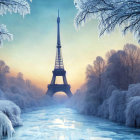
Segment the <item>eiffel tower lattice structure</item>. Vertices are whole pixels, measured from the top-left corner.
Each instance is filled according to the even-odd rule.
[[[61,52],[61,48],[60,33],[60,22],[59,11],[58,9],[57,25],[57,49],[55,63],[55,67],[53,71],[52,70],[53,76],[51,82],[52,83],[48,85],[48,89],[46,93],[47,95],[52,96],[57,92],[65,92],[68,97],[71,97],[72,95],[72,93],[70,89],[71,88],[67,81],[66,74],[66,72],[64,68],[63,60]],[[55,84],[56,80],[56,78],[57,76],[61,76],[63,79],[63,84]]]

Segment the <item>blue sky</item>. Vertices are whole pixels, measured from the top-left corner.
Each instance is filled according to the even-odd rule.
[[[12,73],[22,72],[26,78],[30,79],[41,87],[46,88],[47,83],[49,83],[51,79],[52,75],[52,71],[54,67],[55,56],[56,52],[56,24],[57,12],[58,8],[60,9],[61,25],[61,33],[62,51],[64,60],[64,64],[67,71],[67,77],[69,82],[72,86],[73,91],[74,91],[81,86],[85,79],[85,72],[87,64],[92,64],[93,61],[98,55],[105,56],[105,53],[111,49],[122,49],[124,44],[129,43],[133,43],[137,45],[137,41],[135,41],[132,35],[128,33],[125,37],[120,33],[122,32],[116,29],[113,33],[104,36],[100,38],[98,28],[98,20],[93,20],[88,23],[78,31],[74,28],[74,18],[77,11],[74,6],[73,0],[34,0],[31,4],[31,14],[24,17],[17,14],[8,14],[0,17],[0,23],[6,24],[10,32],[14,34],[14,40],[11,42],[5,42],[3,46],[0,51],[0,58],[4,60],[10,67]]]

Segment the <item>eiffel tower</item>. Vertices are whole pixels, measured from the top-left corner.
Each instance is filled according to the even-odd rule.
[[[68,97],[71,97],[72,95],[72,93],[70,89],[71,88],[67,81],[66,76],[66,72],[64,68],[62,55],[61,52],[61,48],[60,33],[60,22],[59,11],[58,9],[57,25],[57,49],[55,63],[55,67],[53,71],[52,70],[53,76],[51,82],[52,83],[48,85],[48,89],[46,94],[50,96],[52,96],[57,92],[65,92]],[[56,78],[57,76],[61,76],[63,79],[63,84],[55,84]]]

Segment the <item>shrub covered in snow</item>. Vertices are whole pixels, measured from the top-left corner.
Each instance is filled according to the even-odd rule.
[[[126,92],[122,91],[114,90],[116,91],[113,91],[112,95],[109,99],[109,119],[113,121],[115,121],[121,123],[125,123],[125,113],[124,113],[126,105]]]
[[[127,106],[125,111],[126,119],[126,125],[129,126],[136,127],[140,127],[140,110],[139,112],[140,104],[140,85],[139,83],[137,84],[133,84],[129,86],[127,93]]]
[[[21,112],[19,107],[12,102],[7,100],[0,100],[0,137],[7,135],[9,137],[11,137],[14,132],[14,131],[13,127],[22,125],[22,122],[20,118],[20,114]]]
[[[82,90],[77,90],[76,94],[75,94],[70,98],[66,104],[68,107],[71,107],[77,110],[81,113],[83,113],[85,110],[85,104],[86,106],[85,99],[85,92],[80,91]]]
[[[126,117],[126,124],[127,126],[136,127],[140,127],[140,96],[134,96],[136,97],[131,97],[128,102],[125,113]]]
[[[102,103],[103,104],[99,106],[98,110],[98,114],[96,114],[100,117],[102,117],[108,119],[109,117],[109,100],[107,99]]]
[[[2,112],[0,110],[0,138],[1,140],[3,136],[6,136],[11,137],[13,135],[14,131],[12,124],[8,117]]]
[[[98,113],[97,115],[101,117],[108,118],[113,121],[121,123],[125,123],[127,126],[140,127],[140,114],[139,110],[140,106],[140,85],[139,83],[137,84],[130,85],[128,91],[122,91],[116,90],[112,92],[112,94],[109,99],[105,100],[101,106],[100,105],[98,109]]]
[[[136,84],[129,85],[127,96],[127,98],[133,97],[136,96],[140,96],[140,83]]]
[[[22,122],[20,118],[20,113],[21,113],[20,109],[17,105],[10,101],[6,100],[0,100],[0,111],[1,111],[9,118],[12,123],[13,127],[17,126],[22,125]]]

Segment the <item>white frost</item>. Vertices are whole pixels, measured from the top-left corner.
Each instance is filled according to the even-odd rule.
[[[23,16],[30,13],[30,8],[29,4],[27,0],[0,0],[0,15],[3,15],[7,13],[7,12],[14,13],[18,13]],[[0,45],[2,45],[4,40],[12,41],[11,40],[13,39],[13,35],[11,34],[10,34],[5,25],[1,24],[0,27]]]
[[[140,96],[134,96],[136,97],[131,97],[127,105],[126,112],[125,111],[126,115],[126,125],[129,126],[136,127],[140,127]]]
[[[3,24],[1,25],[0,26],[0,45],[2,45],[4,40],[8,40],[9,41],[13,40],[13,35],[9,33],[9,32],[6,27],[7,26]]]
[[[74,0],[75,7],[78,9],[77,15],[75,19],[75,22],[76,26],[81,25],[90,20],[93,18],[95,18],[99,19],[99,23],[100,35],[104,34],[106,32],[110,32],[114,30],[116,28],[114,27],[120,26],[125,34],[128,31],[132,32],[137,39],[140,44],[140,13],[140,1],[138,0]]]
[[[104,101],[102,105],[99,106],[98,110],[98,114],[96,114],[100,117],[107,118],[108,120],[109,116],[109,100],[108,99]]]
[[[14,13],[19,13],[21,15],[25,15],[30,13],[30,7],[28,2],[26,1],[28,0],[0,0],[0,15],[6,14],[7,12]]]
[[[17,126],[22,125],[22,123],[20,117],[20,108],[12,102],[7,100],[0,100],[0,137],[7,135],[9,137],[11,137],[14,132],[14,131],[13,127]]]
[[[6,114],[11,121],[13,126],[17,126],[22,125],[22,123],[20,117],[20,113],[21,113],[20,109],[17,105],[10,101],[6,100],[1,100],[0,103],[0,111],[1,111]]]
[[[8,135],[6,136],[11,137],[12,137],[12,136],[14,132],[14,130],[11,122],[7,116],[2,112],[0,110],[0,139],[4,136]]]
[[[112,92],[112,95],[109,99],[109,119],[113,121],[119,122],[120,123],[124,123],[125,121],[125,113],[124,115],[126,100],[126,92],[122,91],[118,91],[116,90]]]

